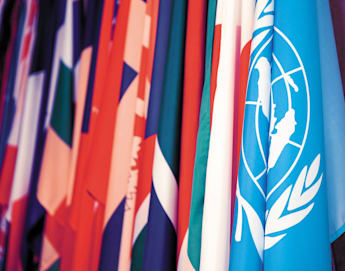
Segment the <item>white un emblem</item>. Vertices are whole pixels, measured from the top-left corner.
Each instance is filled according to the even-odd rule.
[[[251,131],[247,130],[246,133],[250,133],[255,137],[257,142],[254,146],[243,146],[243,151],[242,155],[249,175],[256,182],[267,171],[275,176],[276,181],[275,185],[271,187],[267,187],[267,199],[284,182],[291,172],[296,164],[303,150],[308,132],[310,113],[310,104],[308,83],[303,64],[297,51],[293,45],[285,35],[279,29],[274,28],[274,45],[280,48],[287,47],[285,49],[272,53],[272,66],[265,53],[267,46],[271,46],[272,38],[272,34],[262,46],[258,48],[253,48],[252,52],[257,54],[252,59],[249,74],[249,88],[251,84],[255,84],[257,89],[257,93],[248,93],[246,103],[246,117],[250,118],[253,125],[250,126]],[[258,161],[256,154],[254,159],[249,159],[253,154],[245,152],[250,148],[250,152],[254,151],[260,153],[261,161]],[[259,184],[260,191],[265,189]],[[271,79],[266,75],[271,73]],[[278,55],[281,51],[285,55]],[[270,92],[266,91],[270,88]],[[298,106],[298,110],[294,109]]]
[[[235,236],[236,243],[241,241],[245,215],[247,224],[259,256],[263,259],[263,250],[271,248],[286,236],[289,228],[293,227],[302,221],[310,212],[314,205],[312,201],[320,188],[322,177],[319,172],[320,160],[320,155],[317,155],[310,166],[306,166],[299,172],[293,171],[302,153],[308,134],[310,115],[310,100],[308,83],[304,66],[296,49],[289,39],[278,29],[274,26],[270,29],[259,29],[255,32],[252,43],[251,60],[249,71],[248,88],[245,111],[245,121],[244,125],[240,167],[236,194],[237,200],[237,216]],[[275,46],[280,49],[274,51]]]

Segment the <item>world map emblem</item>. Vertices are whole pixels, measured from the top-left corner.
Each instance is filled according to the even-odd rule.
[[[257,92],[247,96],[246,105],[247,115],[253,123],[250,133],[257,139],[257,143],[254,147],[260,154],[262,162],[257,159],[247,159],[246,146],[243,146],[243,157],[248,163],[248,172],[256,179],[267,171],[272,174],[277,178],[277,184],[273,187],[267,187],[267,198],[271,195],[281,183],[283,183],[295,166],[303,150],[308,133],[310,114],[310,104],[308,80],[300,57],[296,49],[286,36],[278,29],[274,27],[274,44],[280,43],[279,47],[286,46],[287,48],[284,52],[284,57],[279,55],[279,51],[272,53],[271,60],[267,59],[265,52],[265,47],[269,46],[272,41],[272,36],[268,39],[258,51],[251,63],[249,73],[249,82],[256,84]],[[303,106],[298,106],[298,111],[294,108],[299,104],[303,104]],[[271,80],[267,80],[270,78],[266,73],[271,73]],[[290,53],[286,58],[286,52]],[[247,147],[252,149],[253,145]]]
[[[248,89],[245,110],[245,124],[243,128],[243,137],[241,149],[241,159],[236,196],[238,205],[235,237],[235,241],[241,241],[245,215],[247,217],[248,227],[256,248],[261,258],[264,249],[270,249],[288,234],[289,229],[297,225],[309,214],[313,207],[313,200],[321,185],[322,175],[319,171],[320,161],[320,155],[317,155],[311,165],[306,165],[301,172],[296,172],[295,167],[303,151],[308,135],[310,116],[310,96],[307,75],[301,58],[298,51],[286,35],[276,27],[271,26],[270,30],[265,29],[254,32],[261,42],[254,41],[252,47],[248,81]],[[272,50],[276,45],[281,50]],[[271,207],[267,208],[267,201]],[[268,177],[271,181],[267,182]]]

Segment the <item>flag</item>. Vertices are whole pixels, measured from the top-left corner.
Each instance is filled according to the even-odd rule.
[[[26,15],[25,4],[18,1],[13,1],[12,5],[13,11],[8,9],[9,17],[11,18],[12,28],[9,25],[10,31],[8,50],[4,47],[4,65],[1,65],[1,70],[4,69],[4,73],[0,75],[1,82],[0,89],[0,163],[1,174],[0,177],[0,221],[1,225],[0,234],[0,269],[4,264],[7,255],[8,227],[5,216],[9,203],[13,174],[13,169],[15,150],[11,149],[7,150],[7,143],[12,124],[15,107],[14,102],[15,97],[14,90],[15,77],[19,63],[18,59],[21,51],[21,42],[23,34],[23,28]],[[6,163],[3,163],[4,158],[6,158]],[[13,257],[13,253],[11,253],[11,257]],[[7,22],[4,19],[4,24]]]
[[[31,29],[35,21],[36,11],[36,1],[29,1],[26,3],[21,3],[15,44],[13,50],[11,68],[4,93],[6,96],[4,107],[2,127],[2,146],[6,146],[5,160],[1,173],[1,204],[6,215],[1,218],[4,231],[3,236],[6,236],[7,242],[5,250],[6,264],[6,269],[21,268],[20,255],[20,248],[26,208],[26,196],[29,177],[25,173],[20,171],[27,169],[29,174],[31,169],[32,161],[30,161],[32,153],[32,148],[25,145],[31,142],[35,139],[35,127],[37,124],[37,111],[30,108],[34,103],[39,109],[40,96],[37,97],[37,103],[33,100],[34,94],[27,95],[25,91],[28,72],[28,67],[31,56],[31,46],[32,42]],[[21,76],[16,77],[17,71]],[[30,128],[30,121],[34,122]],[[34,117],[31,121],[29,117]]]
[[[186,34],[185,57],[183,104],[182,113],[181,142],[180,167],[179,180],[178,207],[177,234],[177,270],[192,270],[192,266],[187,254],[188,238],[188,231],[190,210],[192,186],[197,134],[199,122],[198,124],[204,74],[205,40],[205,31],[204,27],[206,20],[207,1],[192,0],[188,2]]]
[[[96,174],[99,164],[95,163],[91,164],[89,159],[96,157],[92,152],[94,147],[92,143],[94,139],[97,130],[96,126],[102,101],[102,96],[105,91],[105,81],[111,46],[111,35],[114,17],[114,1],[111,0],[98,3],[101,5],[95,22],[89,22],[94,31],[92,41],[93,46],[89,73],[89,77],[79,85],[87,84],[86,94],[80,93],[85,96],[85,104],[79,104],[79,108],[75,117],[78,118],[76,129],[80,129],[75,132],[75,145],[72,151],[73,167],[71,171],[69,187],[67,189],[67,203],[69,207],[68,222],[65,228],[63,247],[63,255],[61,258],[61,270],[68,270],[72,268],[81,269],[85,269],[89,264],[93,268],[98,267],[101,232],[101,227],[104,209],[104,205],[98,204],[98,200],[104,201],[104,193],[102,199],[93,197],[94,195],[88,191],[88,186],[91,182],[87,178],[91,170]],[[102,190],[107,186],[107,177],[95,179],[100,180],[99,185]],[[88,6],[92,12],[93,5],[90,1]],[[109,137],[104,146],[108,147]],[[105,161],[104,166],[110,165]],[[106,159],[109,159],[109,155],[105,155]],[[106,168],[103,173],[108,174]],[[100,148],[99,151],[104,151],[104,148]],[[109,133],[110,138],[113,135]],[[88,261],[79,259],[88,259]],[[78,119],[82,116],[82,120]],[[99,143],[95,143],[97,147]]]
[[[159,118],[159,123],[157,136],[155,144],[154,158],[152,174],[152,183],[150,204],[144,255],[143,270],[176,270],[176,244],[178,185],[180,146],[180,140],[181,118],[184,55],[185,41],[185,30],[187,2],[183,0],[173,1],[171,13],[171,22],[169,32],[169,38],[167,46],[167,51],[162,92],[162,103]]]
[[[138,95],[144,94],[140,81],[142,53],[142,44],[145,32],[145,13],[148,3],[138,0],[132,0],[128,5],[128,10],[126,15],[122,18],[118,17],[118,23],[115,29],[115,36],[119,28],[121,33],[114,42],[121,40],[125,41],[124,46],[124,52],[121,61],[122,70],[122,75],[120,91],[118,99],[118,105],[113,143],[109,181],[105,211],[104,230],[102,240],[102,245],[100,265],[100,270],[129,270],[130,266],[131,237],[132,229],[132,215],[128,195],[128,190],[133,188],[133,180],[131,174],[132,155],[137,152],[136,124],[138,114],[142,115],[145,109]],[[125,20],[126,25],[120,24],[120,19]],[[120,11],[124,6],[120,6]]]
[[[23,25],[22,35],[20,35],[20,30],[17,36],[18,58],[11,60],[15,63],[17,61],[17,67],[13,69],[11,77],[13,81],[8,86],[8,92],[7,92],[9,104],[8,105],[8,114],[4,114],[3,125],[2,141],[1,144],[5,148],[0,177],[0,203],[3,207],[7,206],[9,198],[15,165],[18,143],[19,131],[21,123],[26,86],[32,52],[33,42],[35,38],[35,31],[34,29],[36,20],[37,6],[36,1],[28,1],[27,5],[22,4],[22,21]]]
[[[114,0],[103,0],[99,15],[100,17],[99,23],[95,25],[96,29],[93,51],[91,61],[84,107],[83,112],[80,135],[76,134],[76,141],[79,136],[79,147],[75,144],[78,151],[77,158],[74,153],[71,160],[76,164],[76,168],[71,171],[71,181],[68,190],[67,204],[71,206],[69,221],[70,227],[77,233],[79,229],[78,223],[82,212],[87,210],[82,208],[82,199],[86,192],[87,183],[84,178],[88,167],[90,151],[95,131],[95,126],[103,92],[111,47],[111,35],[114,17]],[[75,249],[74,246],[69,254],[70,261],[73,261]],[[85,237],[83,241],[90,242],[89,238]],[[72,241],[73,246],[76,244],[75,240]],[[81,247],[87,247],[85,242]],[[77,114],[79,118],[80,110]],[[96,209],[97,213],[99,213],[99,209]],[[66,266],[69,266],[73,263],[70,263]],[[80,228],[81,232],[84,229]],[[80,125],[78,120],[78,126]]]
[[[345,32],[342,12],[345,6],[333,0],[302,1],[262,0],[166,0],[0,0],[0,269],[9,270],[185,270],[191,271],[208,270],[337,270],[344,266],[345,208],[342,203],[344,192],[342,163],[345,150],[341,144],[345,131],[342,119],[345,113],[343,39]]]
[[[231,197],[231,193],[233,142],[233,135],[235,79],[238,73],[237,59],[239,58],[240,46],[240,1],[218,1],[217,6],[217,10],[216,25],[220,25],[220,41],[219,60],[217,72],[216,85],[213,96],[213,104],[211,114],[211,127],[209,149],[207,164],[202,229],[202,234],[200,266],[200,270],[208,270],[212,268],[219,270],[223,270],[229,267],[230,239]]]
[[[243,130],[240,161],[239,165],[236,198],[235,212],[234,216],[229,270],[263,270],[263,264],[264,234],[266,177],[268,149],[269,121],[269,107],[272,48],[273,23],[274,1],[258,0],[255,5],[251,51],[246,99],[244,114]]]
[[[22,3],[22,34],[20,30],[17,34],[18,51],[17,60],[13,58],[13,64],[17,61],[17,67],[12,70],[12,83],[8,85],[8,91],[6,94],[10,98],[6,99],[9,101],[8,114],[4,114],[2,139],[3,141],[1,145],[6,147],[1,168],[0,179],[0,209],[4,212],[8,206],[10,196],[18,148],[19,133],[22,121],[25,93],[31,58],[33,50],[32,50],[36,32],[35,29],[37,9],[37,4],[35,0]]]
[[[88,1],[87,3],[80,1],[74,3],[73,19],[73,42],[74,76],[75,80],[74,84],[75,94],[75,106],[73,127],[72,146],[70,156],[70,163],[65,201],[64,200],[65,207],[61,209],[56,215],[60,223],[52,223],[50,228],[56,232],[55,235],[60,235],[62,240],[58,240],[60,260],[58,262],[60,270],[69,270],[73,264],[75,243],[77,234],[75,224],[71,222],[70,215],[73,208],[73,199],[75,184],[75,179],[77,168],[78,155],[81,138],[84,109],[86,102],[87,91],[94,86],[87,83],[92,81],[95,75],[94,72],[98,52],[97,52],[104,1]],[[81,47],[80,60],[75,59],[79,57],[78,44]],[[85,15],[84,20],[80,20],[80,15]],[[54,232],[49,235],[53,236]],[[81,38],[80,42],[77,38]],[[54,222],[54,220],[49,221]]]
[[[107,226],[111,231],[115,232],[111,221],[117,221],[113,218],[118,216],[117,222],[122,223],[122,229],[118,227],[122,231],[118,231],[121,235],[117,242],[113,242],[110,247],[119,250],[118,257],[118,265],[112,264],[113,268],[120,270],[129,270],[131,264],[132,244],[135,209],[140,163],[142,156],[142,146],[145,134],[145,129],[150,93],[150,85],[155,45],[159,2],[157,1],[147,1],[145,6],[141,4],[144,2],[133,2],[134,6],[131,13],[136,26],[136,31],[142,31],[140,66],[129,59],[125,61],[129,68],[133,67],[133,70],[129,69],[126,71],[138,71],[136,76],[132,72],[133,76],[127,77],[133,81],[125,92],[131,93],[134,87],[138,87],[135,108],[134,128],[127,137],[132,137],[132,143],[130,155],[129,174],[125,175],[121,178],[115,173],[110,181],[110,185],[107,200],[107,206],[113,208],[114,195],[118,195],[118,180],[122,179],[124,183],[128,183],[125,202],[121,194],[121,205],[117,208]],[[123,140],[123,133],[126,129],[128,125],[128,118],[119,115],[118,119],[123,118],[127,120],[127,124],[119,122],[116,127],[122,135],[119,139],[115,148],[115,157],[113,165],[113,171],[125,172],[126,167],[120,170],[117,170],[120,160],[116,159],[116,155],[123,158],[124,149],[121,145],[128,140]],[[134,48],[133,43],[140,45],[139,40],[141,36],[136,34],[137,39],[131,41],[127,46],[131,47],[131,54],[138,54],[138,48]],[[121,111],[128,115],[129,111],[133,114],[133,108],[129,108]],[[106,261],[110,263],[116,254],[109,257]],[[130,24],[130,33],[133,33],[134,24]],[[128,84],[124,76],[123,87]],[[110,239],[108,235],[104,234],[103,239]],[[121,214],[123,211],[123,219],[121,222]],[[138,28],[138,25],[142,25],[143,29]],[[108,207],[105,212],[112,210]],[[129,106],[121,106],[124,108]]]
[[[56,12],[53,18],[48,14],[51,14],[52,10],[56,10],[57,1],[39,1],[39,10],[37,26],[37,31],[31,70],[33,74],[41,72],[43,77],[42,85],[38,85],[43,90],[42,97],[40,104],[39,120],[35,142],[35,149],[31,174],[29,174],[30,180],[28,195],[28,202],[25,220],[24,230],[21,249],[21,257],[24,268],[38,268],[41,250],[41,244],[43,232],[44,216],[45,212],[37,199],[36,192],[44,145],[46,132],[45,122],[46,118],[47,101],[49,96],[51,73],[51,66],[53,58],[55,35],[59,25],[56,21]]]
[[[73,81],[73,54],[72,21],[73,7],[71,1],[67,0],[60,3],[61,17],[62,23],[57,33],[52,72],[51,84],[50,85],[48,113],[46,119],[46,126],[47,132],[37,193],[38,198],[41,204],[50,215],[54,215],[64,199],[68,178],[70,160],[69,158],[72,141],[73,121],[73,114],[74,110],[73,105],[74,96]]]
[[[188,257],[194,270],[199,270],[200,260],[201,238],[202,222],[205,186],[207,160],[209,147],[210,129],[211,92],[215,87],[215,71],[217,70],[219,51],[220,34],[218,28],[215,28],[217,0],[209,0],[208,3],[207,24],[205,62],[205,70],[201,104],[200,107],[199,125],[197,137],[196,149],[194,166],[190,213],[189,224],[189,230],[187,250]]]
[[[46,137],[37,189],[37,199],[46,211],[43,241],[42,246],[42,258],[40,264],[40,269],[45,270],[57,265],[62,252],[61,246],[63,238],[62,229],[66,219],[66,212],[65,203],[70,171],[72,138],[74,113],[74,82],[76,61],[79,57],[78,46],[74,38],[79,37],[77,29],[78,11],[80,8],[80,1],[68,1],[60,1],[58,7],[60,11],[58,21],[61,22],[57,31],[55,45],[48,99],[48,105],[44,126]]]
[[[74,28],[77,35],[74,35],[73,48],[75,52],[77,48],[76,43],[81,42],[81,50],[79,64],[75,65],[75,77],[76,81],[74,82],[75,96],[75,105],[73,127],[72,146],[70,156],[70,163],[67,188],[65,201],[66,209],[65,214],[66,214],[63,226],[63,240],[60,246],[61,252],[60,270],[68,270],[72,264],[75,236],[76,236],[75,229],[69,222],[69,215],[72,208],[73,195],[78,157],[82,128],[82,123],[89,80],[94,77],[93,71],[96,63],[97,49],[98,42],[104,1],[97,1],[93,0],[87,2],[85,9],[85,13],[83,13],[83,6],[80,1],[76,2],[78,9],[74,9],[76,14],[80,13],[85,15],[85,21],[81,21],[79,17],[74,15]],[[81,40],[77,41],[80,36]],[[79,24],[81,26],[76,29]]]
[[[138,183],[134,213],[135,213],[133,233],[131,265],[131,270],[142,270],[143,266],[144,254],[147,231],[147,224],[149,213],[149,208],[151,193],[152,175],[153,161],[156,137],[158,131],[159,115],[161,104],[162,89],[164,76],[164,69],[166,61],[167,47],[169,31],[172,1],[158,1],[156,4],[156,37],[151,76],[151,82],[150,93],[145,132],[139,159]]]
[[[280,270],[308,269],[317,270],[331,270],[331,262],[329,242],[327,202],[327,179],[325,163],[322,104],[322,86],[321,82],[319,41],[317,25],[317,1],[283,1],[277,0],[275,4],[275,12],[273,41],[270,128],[271,133],[268,166],[266,205],[265,245],[264,264],[266,270],[276,270],[278,261]],[[287,18],[293,18],[293,23],[287,23]]]
[[[237,218],[234,230],[234,249],[238,249],[247,240],[247,252],[252,258],[255,265],[249,270],[277,270],[311,269],[316,270],[330,270],[331,266],[328,233],[326,193],[323,171],[323,130],[321,104],[321,88],[317,28],[316,5],[313,1],[300,3],[276,1],[274,9],[274,28],[265,33],[265,24],[260,26],[263,39],[260,43],[254,42],[255,30],[253,35],[252,50],[252,57],[256,50],[256,58],[251,59],[248,90],[246,104],[244,133],[241,158],[245,168],[244,172],[248,177],[242,179],[240,164],[239,181],[237,188]],[[239,264],[240,256],[232,250],[230,268]],[[252,133],[258,143],[250,145],[246,138],[246,128],[248,134]],[[260,151],[262,155],[261,168],[258,158],[254,166],[250,154],[260,155]],[[250,96],[251,87],[257,85],[257,95]],[[255,112],[249,113],[250,105],[257,108]],[[247,126],[246,120],[252,119],[252,125]],[[287,23],[288,18],[293,18],[293,23]],[[262,18],[273,15],[266,12]],[[263,74],[269,75],[264,80]],[[268,3],[263,3],[266,9]],[[273,53],[271,43],[273,38]]]
[[[7,260],[7,269],[11,270],[20,264],[20,260],[19,256],[21,239],[26,209],[27,197],[30,181],[30,177],[33,164],[35,142],[39,121],[40,104],[43,92],[42,88],[44,77],[44,72],[37,72],[37,73],[29,76],[23,109],[23,113],[22,124],[20,130],[19,142],[11,192],[9,203],[9,207],[6,214],[6,220],[10,223]]]
[[[81,27],[84,34],[81,36],[81,45],[82,49],[80,55],[79,73],[77,75],[77,79],[75,83],[76,93],[75,111],[73,124],[73,130],[70,171],[67,192],[66,204],[71,206],[76,171],[78,159],[78,152],[80,144],[83,117],[88,85],[88,81],[95,76],[90,72],[95,70],[95,64],[97,53],[97,46],[99,39],[99,35],[104,1],[89,0],[87,4],[86,11],[86,21]]]
[[[76,236],[73,257],[73,269],[96,269],[100,263],[104,217],[106,198],[111,169],[114,135],[121,81],[123,74],[122,60],[123,61],[125,39],[119,37],[125,37],[127,29],[129,3],[127,2],[119,7],[118,15],[116,15],[115,1],[105,1],[100,37],[98,56],[94,84],[93,93],[88,92],[87,97],[82,130],[85,135],[81,142],[78,161],[77,178],[72,205],[77,204],[71,217],[76,228]],[[114,16],[117,16],[114,35],[112,33]]]
[[[322,98],[324,126],[325,162],[325,177],[327,181],[328,203],[329,229],[330,242],[332,242],[333,259],[336,270],[341,270],[345,267],[342,261],[345,250],[341,247],[344,241],[340,236],[345,232],[345,208],[342,200],[345,192],[345,184],[343,180],[344,172],[341,163],[345,157],[345,148],[340,143],[345,135],[345,127],[341,117],[345,115],[345,106],[343,90],[335,42],[329,3],[323,0],[317,2],[318,27],[320,47],[320,56],[322,88]]]

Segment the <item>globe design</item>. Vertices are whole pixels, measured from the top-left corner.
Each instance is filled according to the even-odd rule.
[[[278,29],[274,27],[274,45],[284,49],[284,55],[280,55],[280,50],[271,51],[272,42],[272,36],[253,50],[249,73],[248,89],[257,91],[248,91],[246,103],[246,116],[251,124],[244,128],[247,136],[255,138],[256,144],[242,146],[242,156],[247,172],[262,194],[269,198],[287,178],[296,164],[303,150],[308,132],[310,105],[308,83],[303,64],[296,49],[286,36]],[[270,187],[265,187],[266,182],[260,180],[267,172],[269,176],[274,176],[274,181],[270,182]]]

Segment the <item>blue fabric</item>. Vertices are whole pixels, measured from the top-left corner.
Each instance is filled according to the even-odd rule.
[[[118,270],[118,263],[120,254],[121,240],[123,221],[124,214],[125,210],[126,197],[125,196],[119,205],[112,215],[107,224],[104,230],[102,241],[102,245],[101,252],[99,268],[100,271],[114,271]]]
[[[130,66],[124,61],[123,64],[123,71],[121,85],[120,91],[119,100],[120,101],[130,85],[134,79],[137,75],[137,72]]]
[[[344,165],[345,157],[345,147],[344,143],[345,133],[345,124],[344,120],[345,112],[345,105],[337,55],[329,5],[328,1],[322,0],[317,1],[320,50],[323,108],[325,156],[325,165],[326,169],[325,174],[327,182],[328,194],[329,220],[329,227],[330,241],[332,242],[340,236],[345,230],[345,206],[344,202],[345,188],[345,169]]]
[[[161,205],[153,185],[151,190],[150,207],[150,218],[147,225],[147,233],[146,238],[142,271],[158,271],[162,270],[167,271],[171,271],[176,270],[176,242],[177,238],[175,230],[169,218],[165,212],[162,205]],[[162,237],[165,239],[163,243]]]
[[[270,14],[270,0],[258,0],[255,7],[264,11],[255,19],[258,26],[253,33],[252,49],[244,123],[243,140],[237,190],[230,266],[237,270],[265,270],[269,271],[308,270],[331,270],[331,262],[329,240],[327,198],[327,178],[325,164],[322,90],[317,11],[316,1],[311,0],[295,1],[274,0],[274,27],[271,35],[264,18]],[[269,38],[273,38],[271,61],[265,53],[270,43]],[[270,84],[260,77],[266,73],[270,73]],[[262,43],[254,42],[260,34]]]
[[[155,51],[152,74],[151,83],[150,95],[147,120],[146,123],[145,138],[157,134],[158,130],[159,118],[160,107],[161,101],[165,67],[167,50],[169,34],[170,20],[171,14],[172,0],[168,0],[160,2],[159,8],[157,28],[157,35],[155,47]]]
[[[277,136],[281,132],[286,133],[279,137],[280,142],[284,142],[285,136],[289,135],[289,141],[281,152],[275,166],[269,169],[267,183],[264,269],[269,271],[278,270],[284,271],[291,270],[332,270],[328,232],[327,181],[324,164],[325,158],[324,149],[322,99],[322,89],[320,67],[318,25],[316,2],[312,0],[300,1],[294,0],[290,1],[276,0],[275,7],[273,54],[276,58],[272,66],[272,82],[282,73],[284,78],[277,81],[272,87],[273,101],[276,107],[273,115],[271,111],[271,125],[273,117],[277,118],[274,132]],[[270,139],[270,147],[269,156],[276,151],[272,135]],[[286,111],[289,107],[294,116],[288,117]],[[291,127],[293,134],[289,134]],[[280,121],[282,126],[278,127]]]
[[[96,68],[98,53],[98,49],[101,29],[101,25],[103,13],[104,5],[104,0],[101,0],[101,5],[98,11],[98,16],[95,22],[91,20],[87,22],[87,27],[93,27],[92,30],[87,28],[86,33],[92,33],[95,36],[90,37],[89,34],[85,34],[85,41],[86,45],[93,45],[92,55],[89,74],[87,91],[84,109],[84,112],[82,126],[82,132],[87,134],[89,130],[89,126],[91,115],[91,111],[93,95],[95,76],[96,72]],[[93,12],[90,9],[89,12]]]

